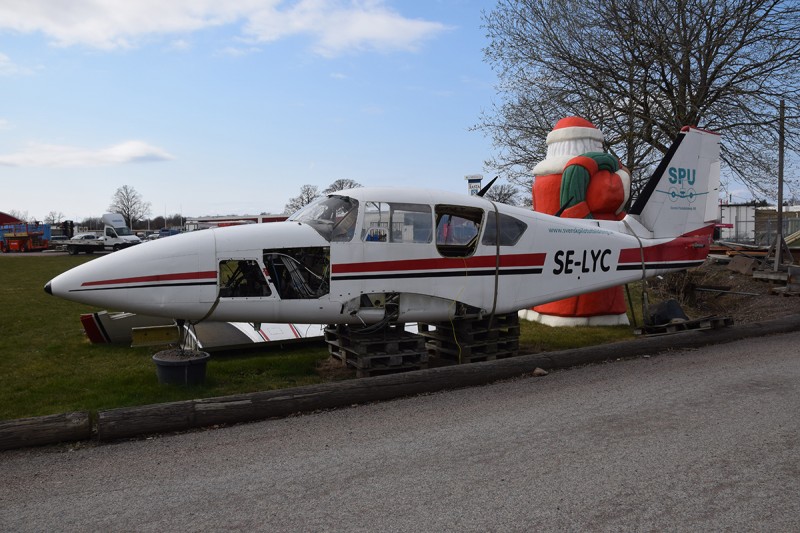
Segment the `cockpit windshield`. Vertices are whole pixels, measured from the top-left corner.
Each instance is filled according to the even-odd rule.
[[[313,228],[324,238],[329,241],[348,241],[353,238],[358,210],[358,201],[349,197],[337,195],[331,195],[312,202],[289,217],[289,221],[295,221],[307,224]]]

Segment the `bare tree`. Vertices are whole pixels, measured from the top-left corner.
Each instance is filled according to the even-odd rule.
[[[11,216],[23,221],[27,222],[31,220],[28,211],[12,210],[11,211],[7,213]]]
[[[50,211],[45,218],[44,222],[52,225],[60,224],[64,218],[64,214],[61,212]]]
[[[94,231],[102,229],[103,225],[102,221],[100,217],[87,217],[82,220],[76,225],[83,228],[88,231]]]
[[[488,199],[495,202],[511,205],[519,205],[520,201],[519,193],[519,189],[511,183],[505,183],[498,185],[494,185],[484,194],[484,198]]]
[[[125,185],[118,188],[113,197],[112,202],[109,207],[109,211],[121,214],[126,221],[129,227],[133,229],[135,223],[149,215],[151,207],[150,202],[144,202],[139,193],[132,187]]]
[[[290,214],[309,204],[318,198],[320,194],[317,186],[306,184],[301,187],[300,195],[289,200],[284,209],[284,214]]]
[[[800,146],[800,3],[793,0],[569,0],[498,0],[497,8],[483,16],[490,41],[484,56],[498,74],[500,102],[482,116],[476,128],[491,135],[498,152],[486,164],[519,183],[530,184],[530,169],[545,156],[545,138],[558,119],[576,114],[590,120],[605,133],[609,147],[634,174],[635,183],[645,178],[683,126],[693,125],[722,133],[722,159],[728,171],[725,178],[736,177],[756,196],[775,197],[777,178],[777,108],[781,99],[786,100],[786,148],[796,151]]]
[[[336,179],[327,189],[323,190],[322,194],[330,194],[342,190],[362,187],[361,184],[351,179]]]
[[[167,220],[164,216],[160,215],[154,218],[149,220],[149,228],[158,229],[162,228],[167,227]]]

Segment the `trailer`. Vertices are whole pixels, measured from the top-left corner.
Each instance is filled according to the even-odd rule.
[[[93,234],[80,234],[62,243],[69,255],[77,255],[81,253],[91,254],[97,252],[105,251],[105,244],[102,238]]]
[[[48,249],[50,245],[51,233],[51,229],[50,224],[37,223],[6,224],[0,227],[0,252],[20,252],[39,251]]]

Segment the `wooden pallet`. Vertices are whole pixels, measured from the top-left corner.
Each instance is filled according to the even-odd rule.
[[[671,334],[687,331],[705,330],[731,326],[734,322],[731,317],[722,317],[710,316],[691,320],[659,325],[646,325],[641,328],[634,329],[636,335],[652,336]]]
[[[777,283],[781,283],[786,284],[788,277],[788,272],[782,271],[775,272],[773,271],[755,270],[752,275],[754,279],[767,282],[774,284]]]
[[[348,352],[358,356],[366,356],[374,354],[392,354],[413,351],[424,351],[424,337],[402,330],[398,331],[383,331],[368,335],[362,335],[354,333],[347,328],[342,329],[340,325],[337,331],[326,327],[325,334],[326,342]]]
[[[519,317],[516,312],[504,315],[497,315],[493,319],[487,318],[472,320],[458,320],[433,323],[418,323],[418,330],[420,334],[427,338],[447,340],[458,339],[459,342],[478,342],[511,337],[519,337],[520,332]]]
[[[454,363],[469,363],[495,360],[519,355],[519,338],[495,341],[461,344],[452,340],[430,339],[426,340],[426,347],[429,355]]]
[[[770,288],[769,293],[774,295],[778,295],[787,297],[794,296],[800,296],[800,291],[793,287],[786,286],[784,287],[776,287]]]
[[[462,327],[451,328],[448,324],[419,324],[419,333],[427,339],[450,340],[450,341],[457,340],[464,343],[475,343],[495,341],[507,338],[514,337],[518,338],[520,334],[520,325],[504,328],[470,330]]]
[[[518,355],[520,330],[518,313],[507,314],[478,319],[464,319],[428,324],[418,324],[418,331],[426,340],[425,344],[430,356],[449,363],[466,363],[493,360]]]
[[[330,355],[344,364],[356,369],[357,377],[363,377],[421,369],[427,367],[429,358],[423,337],[406,331],[403,325],[388,328],[372,334],[366,335],[353,332],[348,326],[337,325],[326,327],[324,334]]]
[[[364,356],[352,357],[348,356],[346,362],[347,365],[355,368],[357,377],[366,377],[417,370],[427,368],[428,364],[428,356],[427,352],[408,352],[399,354]]]

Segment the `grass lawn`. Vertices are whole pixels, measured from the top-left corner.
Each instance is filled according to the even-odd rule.
[[[214,355],[208,365],[205,385],[191,388],[159,385],[150,356],[159,349],[90,344],[85,336],[78,316],[98,309],[53,297],[42,291],[45,283],[60,273],[93,258],[85,255],[73,256],[57,254],[0,254],[0,272],[3,282],[0,288],[0,420],[52,414],[76,410],[94,411],[112,408],[282,388],[321,382],[331,379],[331,373],[320,369],[329,357],[325,345],[317,344]],[[521,343],[522,351],[550,351],[617,341],[634,337],[630,327],[600,328],[552,328],[523,321]],[[337,379],[355,374],[339,373]]]

